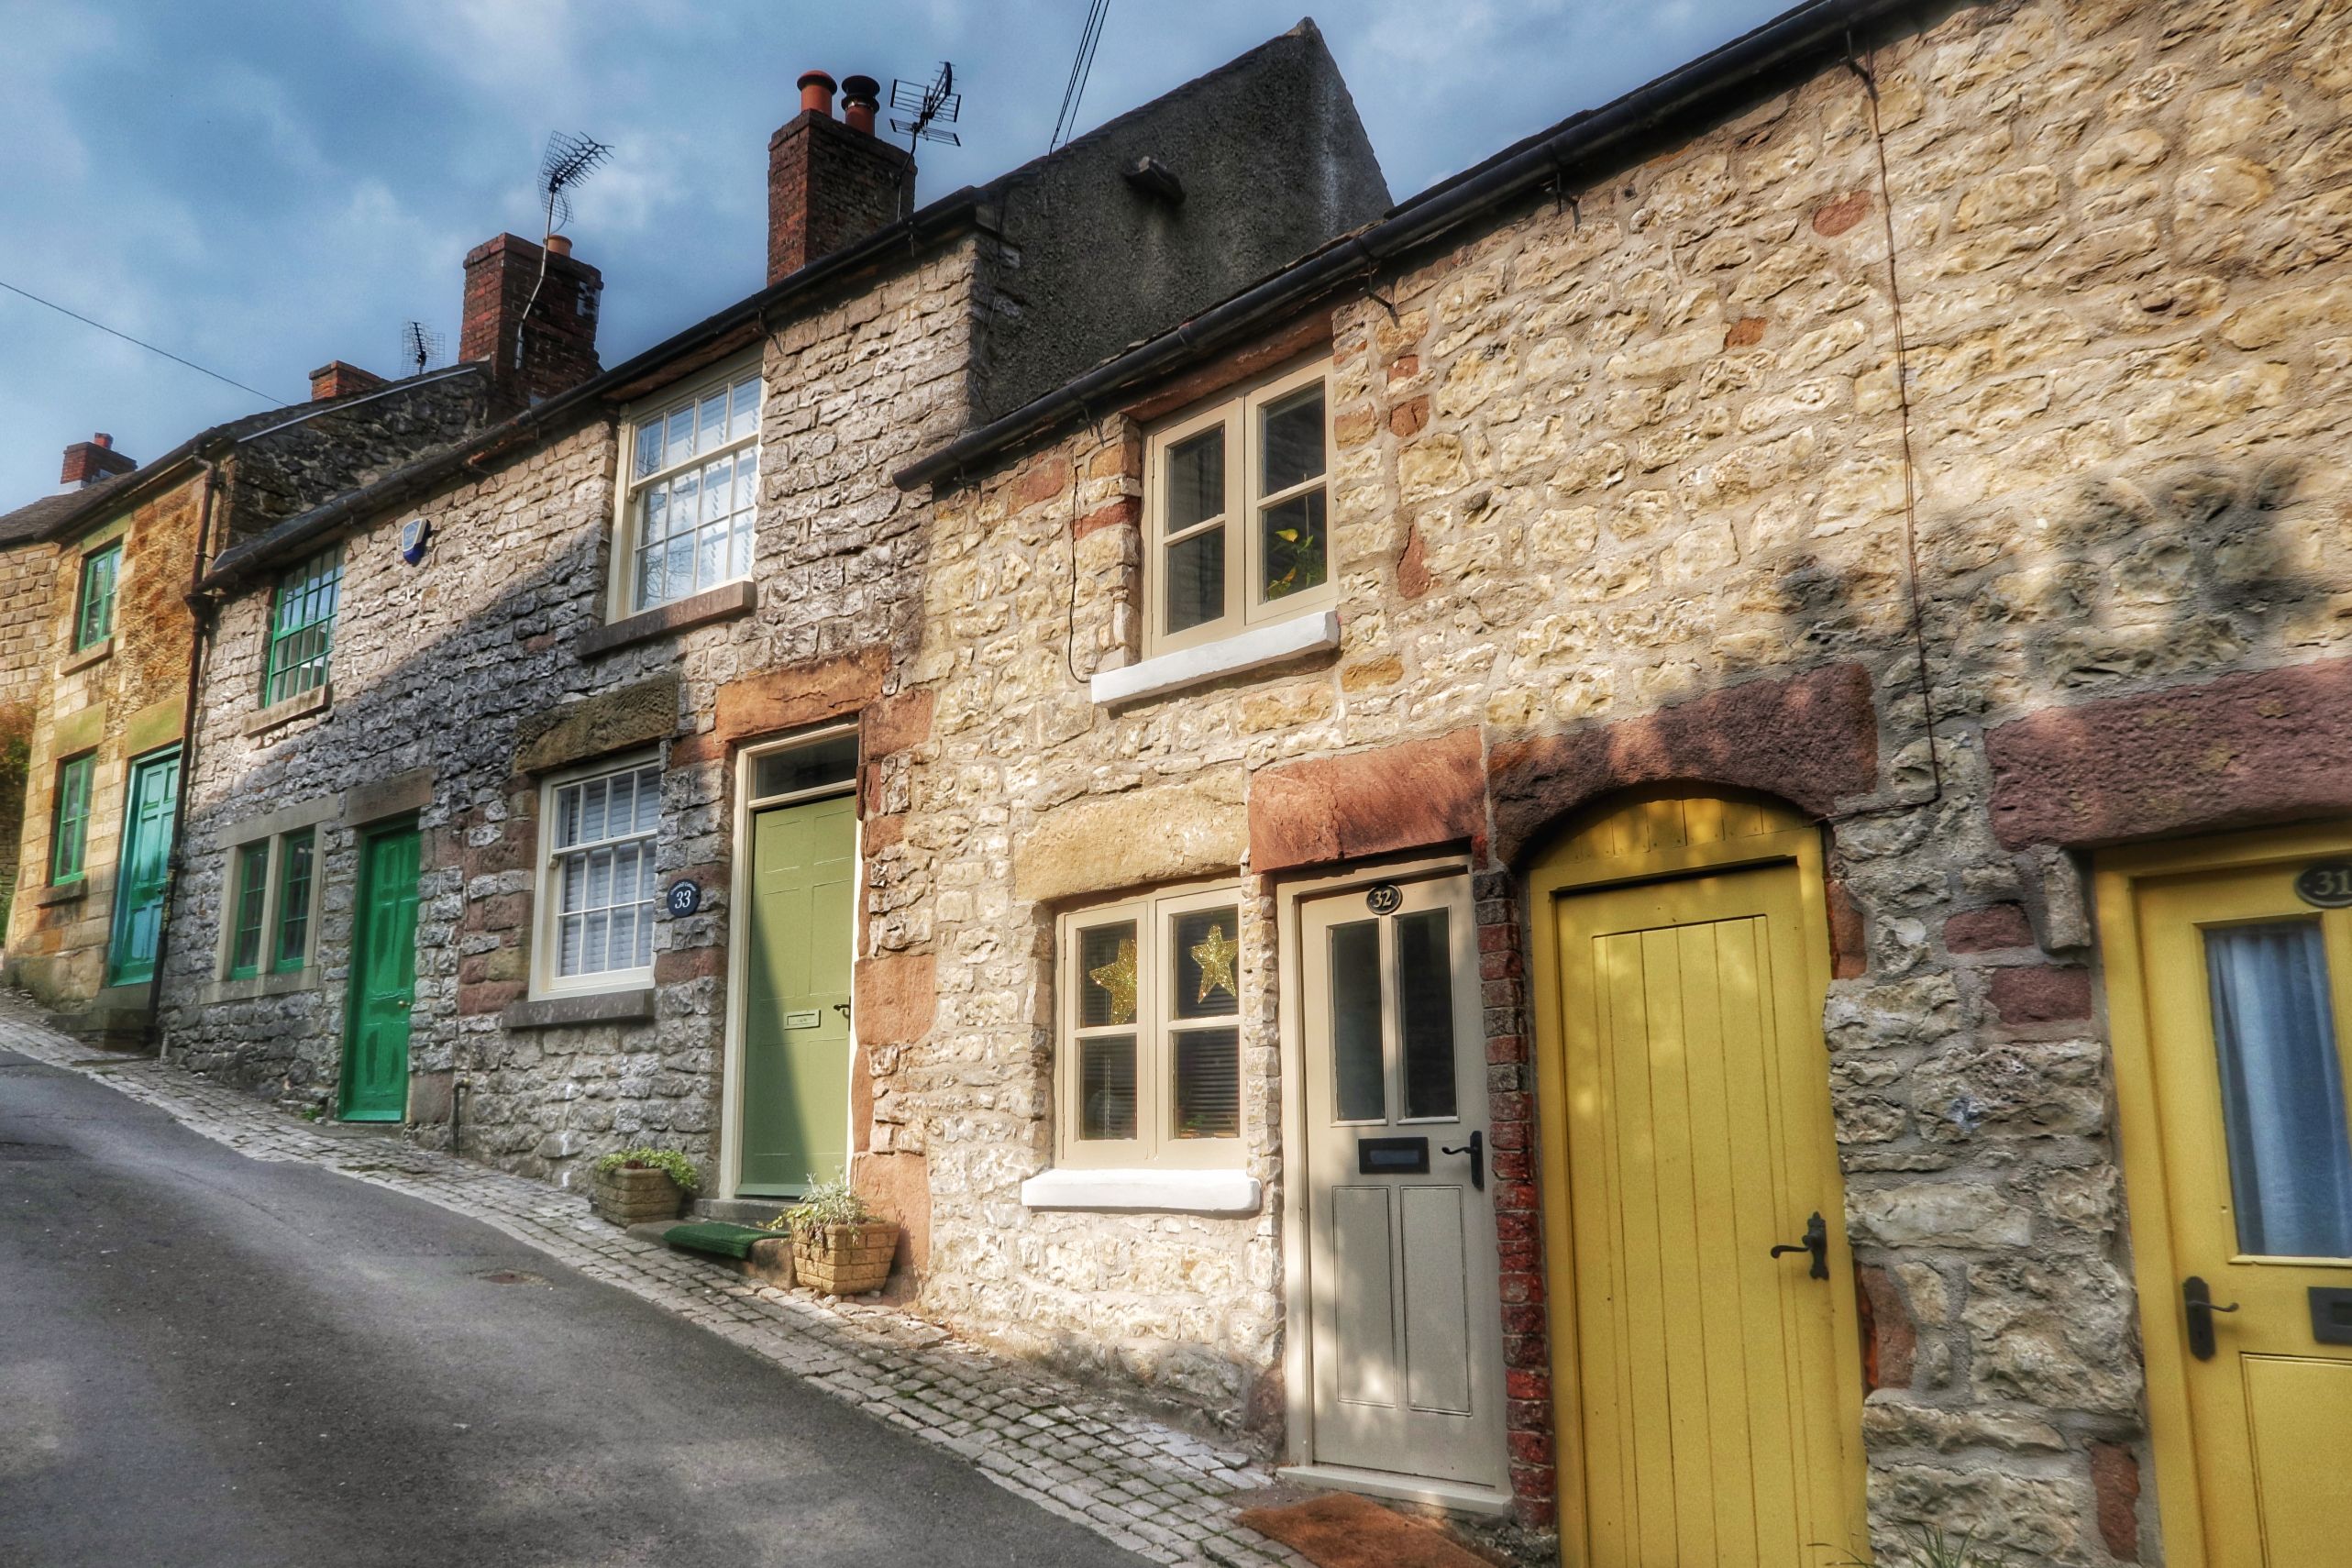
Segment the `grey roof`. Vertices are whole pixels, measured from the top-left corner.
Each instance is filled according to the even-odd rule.
[[[93,493],[117,486],[128,474],[116,474],[105,477],[92,484],[71,491],[61,491],[0,515],[0,549],[40,540],[60,519],[77,512]]]

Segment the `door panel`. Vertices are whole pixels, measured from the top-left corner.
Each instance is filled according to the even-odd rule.
[[[2132,897],[2142,1003],[2121,1016],[2144,1020],[2145,1037],[2127,1024],[2117,1031],[2118,1071],[2152,1088],[2154,1124],[2129,1097],[2123,1135],[2141,1156],[2128,1194],[2136,1232],[2165,1238],[2176,1278],[2143,1278],[2143,1328],[2180,1369],[2187,1407],[2168,1427],[2159,1405],[2159,1463],[2192,1467],[2208,1568],[2289,1568],[2334,1560],[2352,1529],[2352,1346],[2320,1342],[2314,1331],[2312,1292],[2352,1288],[2352,1101],[2347,1101],[2346,1039],[2352,1039],[2352,911],[2313,909],[2296,896],[2296,860],[2138,881]],[[2214,1306],[2208,1356],[2198,1356],[2184,1285],[2202,1279]]]
[[[1820,1565],[1850,1558],[1857,1513],[1851,1272],[1838,1219],[1843,1213],[1816,987],[1807,976],[1798,869],[1784,865],[1561,897],[1555,910],[1573,1285],[1574,1365],[1590,1562]],[[1828,1226],[1828,1279],[1812,1279],[1805,1253],[1773,1258],[1772,1246],[1798,1242],[1816,1211]]]
[[[134,763],[126,795],[125,818],[118,854],[116,892],[107,960],[108,985],[142,983],[152,977],[160,938],[176,813],[181,754],[175,750]]]
[[[1311,1458],[1317,1463],[1499,1489],[1506,1485],[1498,1252],[1490,1195],[1469,1179],[1474,1138],[1483,1173],[1489,1131],[1474,922],[1465,881],[1452,878],[1409,884],[1376,911],[1362,889],[1301,906],[1307,1137],[1309,1359],[1313,1380]],[[1363,1139],[1424,1141],[1428,1169],[1366,1168],[1359,1146]]]
[[[752,877],[742,1077],[739,1193],[780,1196],[799,1193],[809,1178],[827,1179],[845,1170],[848,1159],[849,1027],[856,866],[855,799],[845,796],[758,812],[751,821]]]
[[[363,843],[353,944],[354,957],[339,1109],[343,1121],[395,1121],[404,1120],[415,973],[420,837],[411,826],[373,834]]]

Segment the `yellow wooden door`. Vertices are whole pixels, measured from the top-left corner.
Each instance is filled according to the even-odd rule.
[[[1825,1568],[1865,1554],[1861,1488],[1859,1344],[1820,1015],[1827,968],[1813,834],[1772,811],[1728,840],[1719,802],[1674,801],[1662,825],[1654,809],[1566,877],[1540,875],[1540,982],[1551,991],[1538,1018],[1555,1117],[1546,1124],[1556,1391],[1563,1451],[1563,1562],[1585,1568]]]
[[[2219,1568],[2314,1568],[2352,1560],[2352,1118],[2346,1041],[2352,1038],[2352,910],[2322,908],[2297,892],[2302,872],[2320,873],[2308,887],[2324,901],[2352,897],[2352,863],[2340,854],[2137,878],[2129,896],[2130,952],[2115,952],[2117,1059],[2159,1474],[2171,1561]]]

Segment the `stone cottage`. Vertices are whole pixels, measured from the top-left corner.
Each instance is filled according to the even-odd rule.
[[[1386,188],[1321,36],[1308,24],[1003,177],[911,209],[912,165],[875,132],[878,83],[808,72],[798,113],[771,139],[767,286],[606,373],[549,376],[514,417],[219,553],[198,585],[213,627],[191,764],[185,848],[163,990],[164,1045],[173,1058],[343,1118],[409,1122],[418,1137],[513,1169],[574,1182],[595,1153],[649,1141],[693,1154],[718,1197],[776,1200],[845,1166],[909,1225],[909,1269],[921,1268],[926,1195],[920,1153],[870,1141],[864,1088],[918,1008],[886,965],[856,978],[860,780],[886,793],[924,716],[896,690],[921,634],[927,506],[892,485],[893,468],[1036,398],[1386,209]],[[462,358],[500,363],[529,293],[480,281],[482,268],[536,264],[536,249],[509,237],[469,257]],[[265,679],[273,626],[330,571],[339,587],[317,618],[317,684],[282,697]]]
[[[927,1309],[1275,1433],[1300,1477],[1557,1526],[1568,1563],[1828,1564],[1933,1525],[2028,1563],[2326,1564],[2352,1536],[2352,1165],[2343,1043],[2352,1035],[2352,17],[2341,0],[2013,0],[1970,6],[1824,0],[1507,151],[899,473],[929,510],[919,635],[891,650],[892,751],[869,762],[859,843],[866,948],[893,1032],[867,1054],[870,1147],[927,1170]]]
[[[185,717],[196,685],[201,631],[187,600],[204,558],[484,422],[488,377],[464,365],[388,382],[337,361],[314,373],[312,402],[251,415],[208,429],[145,468],[135,468],[102,437],[67,448],[68,491],[17,513],[28,543],[7,558],[38,562],[29,587],[19,581],[10,634],[34,667],[17,886],[10,908],[5,973],[78,1032],[137,1045],[149,1021],[175,835]]]

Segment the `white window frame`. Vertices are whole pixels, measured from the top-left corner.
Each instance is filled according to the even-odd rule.
[[[585,845],[559,845],[558,803],[561,791],[594,779],[652,769],[657,801],[664,775],[658,753],[642,753],[607,758],[550,775],[542,781],[538,803],[541,848],[535,889],[536,910],[532,993],[535,998],[618,992],[649,988],[653,982],[652,954],[646,965],[565,977],[560,972],[562,921],[561,867],[568,856],[603,845],[642,841],[648,857],[655,854],[662,834],[658,806],[654,827],[646,832],[602,838]],[[655,892],[646,901],[648,921],[658,922],[660,903],[657,875]]]
[[[1146,602],[1145,658],[1228,638],[1255,627],[1283,622],[1333,605],[1337,597],[1337,559],[1331,538],[1335,512],[1331,491],[1334,448],[1329,360],[1320,359],[1275,372],[1147,432],[1143,505],[1145,549],[1142,591]],[[1224,611],[1221,615],[1179,632],[1167,629],[1165,558],[1170,544],[1166,511],[1167,456],[1174,447],[1219,425],[1224,429]],[[1270,600],[1264,596],[1264,552],[1258,518],[1262,509],[1320,489],[1325,495],[1325,577],[1322,583]],[[1259,427],[1264,411],[1318,381],[1323,382],[1324,460],[1321,474],[1281,491],[1260,494]],[[1212,525],[1204,521],[1176,536],[1178,540]]]
[[[225,846],[221,918],[215,968],[216,980],[263,981],[273,976],[309,974],[316,966],[325,872],[325,823],[293,827],[272,834],[248,837]],[[309,884],[305,894],[304,949],[301,965],[290,969],[278,969],[276,959],[290,841],[305,834],[313,836]],[[245,977],[233,976],[240,888],[238,875],[246,853],[259,847],[265,860],[260,925],[260,945],[255,974]]]
[[[758,451],[766,399],[763,360],[757,352],[732,359],[725,366],[690,382],[669,388],[630,406],[621,422],[609,620],[651,612],[716,587],[750,578],[756,564],[759,507],[756,481],[747,528],[749,538],[744,567],[682,592],[666,592],[661,598],[640,603],[641,497],[651,488],[721,457]],[[690,457],[668,462],[641,476],[635,470],[640,431],[694,410],[712,392],[747,381],[758,389],[750,429]],[[757,465],[764,475],[764,455]]]
[[[1245,952],[1236,955],[1236,1007],[1229,1024],[1236,1032],[1237,1130],[1231,1137],[1180,1138],[1166,1127],[1174,1104],[1175,1034],[1194,1029],[1229,1027],[1215,1020],[1178,1021],[1172,1002],[1177,955],[1168,934],[1177,916],[1209,909],[1231,907],[1237,928],[1230,937],[1239,947],[1242,889],[1231,883],[1176,887],[1072,909],[1057,916],[1056,957],[1064,982],[1056,987],[1057,1048],[1055,1072],[1057,1165],[1077,1170],[1231,1170],[1243,1166],[1250,1144],[1251,1111],[1245,1094],[1248,1018],[1239,992]],[[1133,1026],[1108,1025],[1080,1031],[1077,1010],[1082,988],[1079,933],[1086,929],[1132,920],[1138,932],[1136,1013]],[[1132,1032],[1136,1038],[1136,1137],[1131,1140],[1086,1139],[1079,1137],[1084,1038]]]

